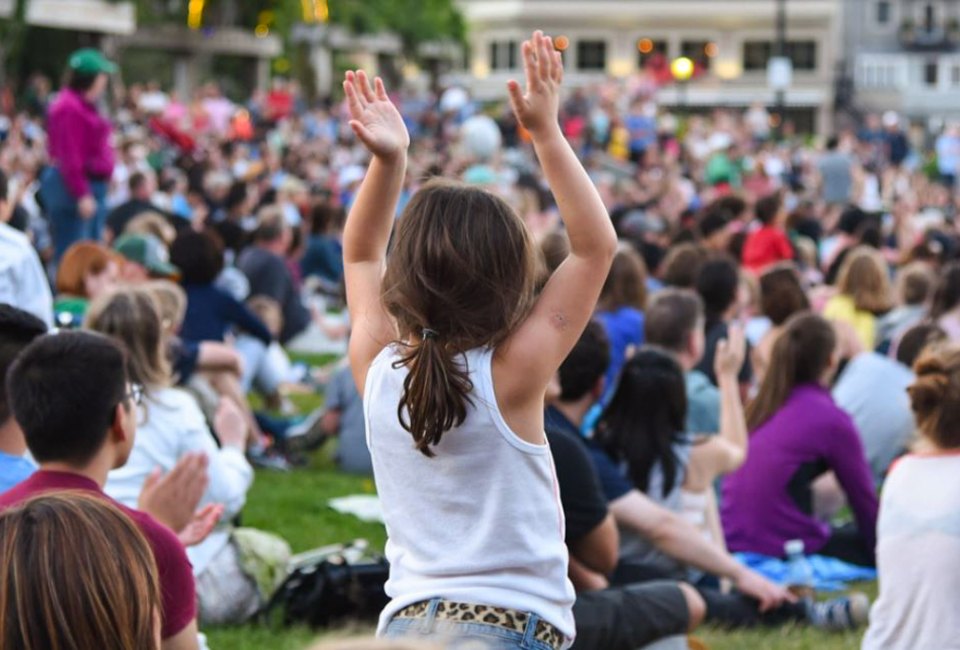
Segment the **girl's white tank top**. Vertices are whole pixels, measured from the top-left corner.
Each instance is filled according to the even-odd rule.
[[[461,356],[473,386],[464,424],[445,432],[431,459],[415,449],[413,438],[399,423],[398,409],[406,368],[393,366],[398,357],[396,346],[387,346],[373,362],[367,375],[364,399],[367,438],[388,535],[386,554],[391,566],[386,591],[391,600],[380,617],[381,632],[396,612],[410,604],[437,597],[454,601],[492,605],[535,613],[571,638],[575,635],[572,610],[575,594],[567,575],[568,555],[564,540],[564,520],[550,447],[528,443],[511,431],[497,406],[491,372],[493,349],[475,349]]]

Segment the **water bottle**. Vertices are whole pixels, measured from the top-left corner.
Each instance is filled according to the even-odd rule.
[[[786,586],[788,590],[800,599],[812,599],[814,595],[814,578],[812,568],[804,553],[804,542],[798,539],[787,541],[784,547],[787,563],[787,573]]]

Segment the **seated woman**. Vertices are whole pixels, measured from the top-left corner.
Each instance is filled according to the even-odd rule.
[[[130,457],[123,468],[110,472],[105,490],[110,496],[127,505],[135,504],[147,478],[156,466],[168,472],[184,454],[198,451],[207,454],[209,483],[201,503],[218,503],[224,507],[221,523],[203,542],[186,550],[197,579],[200,619],[207,624],[243,621],[261,606],[263,599],[256,582],[244,570],[239,549],[229,524],[241,511],[253,479],[253,471],[244,454],[247,430],[242,411],[230,399],[221,399],[214,418],[215,439],[194,397],[172,386],[172,373],[166,354],[164,335],[159,310],[150,291],[142,288],[126,288],[103,296],[92,304],[87,316],[86,327],[122,341],[128,351],[131,380],[144,386],[144,401],[138,420],[138,430]]]
[[[0,599],[0,648],[62,648],[116,650],[158,650],[160,646],[160,591],[156,564],[150,546],[136,525],[106,499],[74,492],[61,492],[35,497],[0,514]]]
[[[611,346],[611,362],[605,377],[605,392],[602,402],[607,403],[616,389],[618,376],[631,351],[644,343],[644,319],[643,312],[646,302],[646,270],[642,259],[633,247],[621,242],[599,297],[596,319],[604,328]]]
[[[864,350],[874,350],[878,344],[877,329],[878,319],[893,308],[892,293],[887,264],[879,250],[866,246],[859,246],[851,251],[841,266],[837,283],[838,293],[828,300],[823,311],[824,317],[847,324],[853,327]]]
[[[750,434],[746,463],[724,481],[721,504],[722,521],[728,547],[734,551],[754,552],[782,558],[786,541],[802,539],[807,553],[827,555],[860,565],[872,566],[877,514],[877,496],[860,437],[851,418],[836,405],[828,389],[839,362],[837,336],[831,323],[816,315],[803,312],[791,318],[772,347],[770,366],[757,395],[746,411]],[[857,528],[832,529],[830,524],[814,517],[811,484],[823,473],[833,470],[855,515]]]
[[[759,277],[760,301],[761,311],[770,321],[771,326],[753,349],[751,358],[753,364],[755,380],[760,384],[767,369],[773,344],[782,331],[786,322],[792,315],[810,309],[809,300],[802,286],[799,272],[793,263],[780,263],[769,268]]]
[[[103,245],[92,241],[82,241],[74,244],[66,250],[57,269],[56,282],[57,297],[54,303],[55,325],[62,328],[75,328],[80,326],[90,300],[116,285],[118,281],[122,258]]]
[[[685,431],[687,406],[686,389],[683,372],[677,361],[667,353],[655,348],[643,348],[624,365],[619,387],[604,415],[597,439],[614,458],[623,462],[634,485],[652,499],[671,510],[682,514],[708,538],[724,547],[712,491],[714,479],[736,469],[743,463],[747,445],[746,427],[737,378],[745,352],[744,338],[739,328],[731,328],[730,339],[718,343],[715,365],[721,395],[719,435],[695,438]],[[621,558],[645,561],[653,547],[626,531],[621,531]]]
[[[871,613],[870,626],[863,641],[863,650],[911,650],[915,648],[955,648],[960,635],[960,621],[954,612],[960,592],[960,510],[957,506],[957,496],[960,492],[960,347],[952,344],[946,347],[927,349],[914,366],[917,380],[908,390],[921,438],[915,453],[903,457],[894,464],[884,484],[878,525],[877,564],[880,580],[879,597]]]

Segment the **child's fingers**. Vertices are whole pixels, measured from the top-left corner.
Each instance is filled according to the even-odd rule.
[[[527,86],[528,90],[535,90],[540,88],[540,81],[537,70],[536,59],[533,44],[529,41],[525,41],[522,46],[521,50],[523,55]]]
[[[357,116],[362,110],[362,106],[361,106],[351,73],[348,73],[348,78],[343,83],[344,92],[347,98],[349,110],[353,116]]]
[[[367,128],[362,125],[358,120],[351,120],[349,124],[356,136],[360,139],[363,144],[369,148],[373,145],[374,141],[373,136]]]
[[[373,103],[376,99],[368,77],[364,70],[360,70],[358,77],[361,91],[364,98],[368,103]]]
[[[562,53],[559,51],[553,51],[553,61],[554,63],[552,73],[553,80],[558,84],[562,82],[563,74],[563,66]]]
[[[508,95],[511,106],[515,114],[519,116],[524,103],[523,93],[518,82],[514,80],[509,80],[507,83]]]
[[[388,101],[388,97],[382,80],[379,76],[375,78],[375,90],[377,98],[383,101]]]
[[[541,34],[537,51],[537,55],[540,78],[544,80],[551,78],[550,68],[552,59],[552,41],[549,36],[545,36]]]

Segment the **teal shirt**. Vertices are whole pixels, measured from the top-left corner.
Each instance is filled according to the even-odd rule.
[[[688,404],[687,408],[686,431],[695,436],[705,434],[715,434],[719,432],[720,426],[720,394],[718,388],[712,384],[707,376],[699,370],[689,370],[685,375],[686,391]]]

